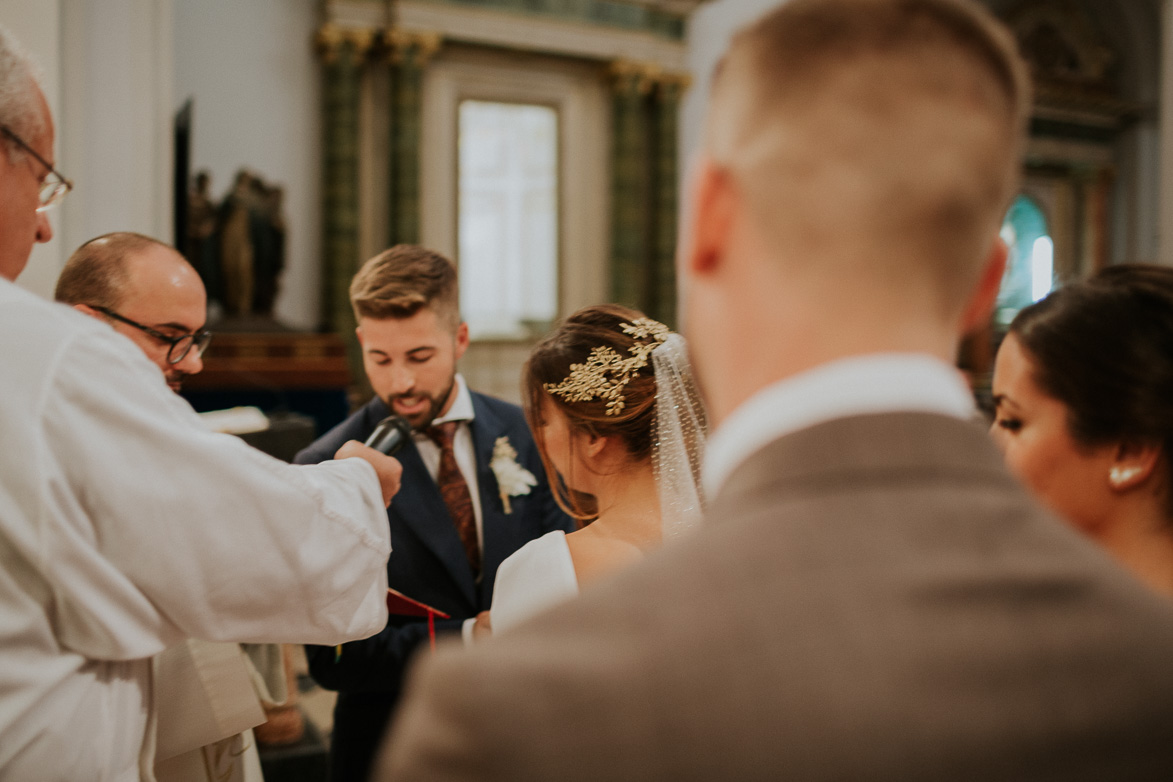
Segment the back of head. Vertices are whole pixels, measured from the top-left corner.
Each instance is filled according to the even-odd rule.
[[[456,270],[451,261],[439,254],[415,245],[399,244],[365,262],[352,281],[350,288],[350,299],[356,318],[399,319],[411,317],[424,307],[431,308],[442,322],[454,329],[460,324],[459,293]]]
[[[778,263],[804,264],[843,278],[863,278],[869,284],[902,284],[911,270],[941,291],[942,307],[958,309],[977,280],[1017,183],[1030,99],[1028,76],[1011,36],[982,6],[967,0],[791,0],[737,35],[714,77],[705,140],[707,156],[734,178]]]
[[[632,461],[651,460],[656,428],[656,379],[650,353],[667,336],[667,328],[632,309],[617,305],[596,305],[579,310],[568,317],[532,350],[523,370],[523,406],[543,456],[553,486],[558,486],[541,437],[543,399],[565,416],[573,433],[615,438],[622,443]],[[566,511],[582,519],[592,515],[569,498],[559,497]]]
[[[1021,311],[1012,323],[1009,332],[1017,338],[1033,363],[1034,379],[1041,389],[1067,406],[1069,432],[1077,442],[1088,446],[1127,442],[1163,445],[1167,470],[1173,470],[1173,394],[1173,268],[1132,264],[1108,267],[1086,281],[1066,285]]]
[[[15,39],[4,27],[0,25],[0,124],[28,142],[44,133],[46,118],[39,104],[37,74],[28,57]],[[10,159],[19,160],[26,152],[6,136],[1,136],[4,148]]]
[[[119,309],[131,284],[126,261],[136,253],[155,246],[171,249],[168,245],[145,235],[131,232],[116,232],[97,237],[80,246],[68,259],[58,279],[55,291],[55,300],[72,305],[81,304]]]

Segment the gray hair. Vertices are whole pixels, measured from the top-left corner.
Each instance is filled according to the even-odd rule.
[[[39,73],[19,43],[6,28],[0,25],[0,125],[6,126],[23,140],[30,144],[46,130],[46,119],[37,98],[39,86]],[[26,152],[6,136],[1,136],[9,158],[12,162],[21,159]]]

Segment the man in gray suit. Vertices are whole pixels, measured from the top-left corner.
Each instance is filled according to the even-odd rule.
[[[398,779],[575,780],[848,780],[1165,779],[1173,775],[1173,611],[1112,564],[1097,548],[1041,511],[1008,476],[983,432],[972,425],[969,390],[951,364],[961,334],[989,316],[1007,255],[997,230],[1017,184],[1029,98],[1027,76],[1009,35],[983,8],[965,0],[792,0],[737,36],[717,72],[681,256],[687,331],[716,426],[704,464],[710,505],[704,531],[508,635],[465,654],[448,649],[421,667],[392,734],[386,775]]]

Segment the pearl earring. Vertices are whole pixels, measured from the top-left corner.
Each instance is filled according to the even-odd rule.
[[[1137,476],[1141,471],[1141,467],[1125,467],[1113,466],[1109,472],[1109,481],[1112,486],[1119,489],[1121,486]]]

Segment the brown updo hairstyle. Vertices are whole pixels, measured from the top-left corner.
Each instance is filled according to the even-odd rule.
[[[1021,310],[1008,330],[1017,338],[1033,363],[1033,378],[1042,390],[1067,406],[1067,428],[1077,444],[1091,447],[1113,443],[1140,443],[1162,447],[1167,516],[1173,520],[1173,505],[1167,488],[1173,485],[1173,464],[1169,458],[1173,451],[1173,268],[1142,264],[1109,266],[1087,280],[1066,285],[1040,301]]]
[[[635,462],[650,459],[656,427],[655,407],[656,387],[651,356],[645,366],[637,371],[623,388],[624,406],[618,414],[608,415],[606,399],[571,402],[546,390],[545,384],[557,385],[569,376],[572,364],[587,363],[593,348],[609,347],[624,359],[630,356],[630,348],[638,342],[646,342],[622,331],[621,326],[647,316],[638,311],[618,305],[607,304],[586,307],[569,316],[533,349],[523,369],[523,406],[556,499],[561,508],[579,521],[591,520],[598,514],[592,497],[570,490],[554,469],[549,457],[542,433],[542,400],[547,400],[567,417],[572,436],[593,435],[619,439]]]

